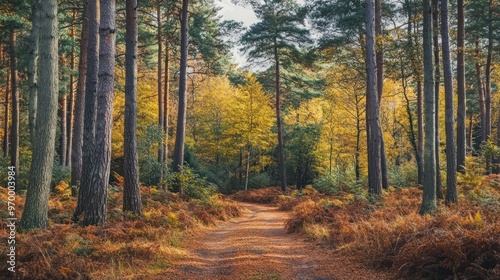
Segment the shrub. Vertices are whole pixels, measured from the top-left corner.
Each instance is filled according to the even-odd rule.
[[[248,187],[250,189],[263,188],[261,187],[269,186],[271,183],[271,179],[267,173],[257,173],[259,174],[254,174],[249,176]]]
[[[182,168],[181,172],[172,172],[168,174],[167,180],[169,186],[173,186],[177,185],[178,187],[182,188],[184,196],[190,199],[197,199],[205,201],[209,201],[217,192],[217,186],[214,184],[209,182],[204,178],[202,178],[191,169],[187,166]]]

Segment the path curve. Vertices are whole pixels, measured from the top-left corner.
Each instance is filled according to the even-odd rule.
[[[307,240],[305,236],[298,234],[287,234],[284,229],[284,223],[288,217],[289,213],[278,211],[276,207],[244,203],[240,203],[246,210],[242,216],[221,224],[189,239],[187,249],[187,255],[165,271],[158,279],[256,279],[288,279],[326,280],[341,279],[390,279],[389,275],[383,272],[368,269],[360,264],[354,257],[345,256],[340,252],[325,248]]]

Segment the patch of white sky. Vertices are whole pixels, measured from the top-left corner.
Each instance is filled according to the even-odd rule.
[[[232,0],[216,0],[215,2],[221,9],[218,14],[225,20],[232,20],[243,23],[243,27],[247,28],[253,24],[259,21],[257,17],[252,9],[249,5],[244,6],[235,4],[230,1]],[[248,65],[247,58],[245,54],[239,51],[241,46],[235,46],[232,51],[233,57],[235,62],[242,68],[246,67],[255,68],[255,66]],[[296,0],[300,5],[304,4],[304,0]]]
[[[229,0],[218,0],[220,1],[215,1],[217,5],[221,7],[219,13],[223,18],[225,20],[233,20],[238,22],[242,22],[244,27],[246,28],[259,21],[251,7],[247,6],[236,5]],[[232,51],[233,57],[236,63],[241,67],[246,67],[246,57],[243,53],[239,51],[240,46],[235,46]]]

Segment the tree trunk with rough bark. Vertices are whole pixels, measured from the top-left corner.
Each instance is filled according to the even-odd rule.
[[[21,229],[26,230],[48,226],[48,205],[55,150],[55,144],[57,120],[58,78],[58,37],[57,0],[45,0],[40,7],[40,14],[39,45],[40,49],[39,76],[38,108],[44,108],[37,113],[36,122],[36,129],[37,133],[33,147],[33,154],[30,173],[30,177],[26,201],[20,224]]]
[[[376,195],[380,194],[382,190],[381,150],[381,145],[380,140],[382,136],[381,134],[379,110],[379,105],[377,89],[376,64],[375,51],[375,4],[374,0],[366,0],[366,72],[367,76],[366,107],[366,120],[368,151],[368,177],[369,193]]]
[[[457,17],[458,21],[457,36],[457,96],[458,100],[457,121],[457,171],[465,174],[466,142],[466,101],[465,78],[465,49],[464,40],[465,36],[464,13],[464,0],[458,0],[457,5],[458,13]]]
[[[29,51],[30,58],[28,62],[28,83],[30,88],[29,103],[29,126],[31,143],[34,144],[34,138],[36,135],[35,125],[36,121],[37,101],[38,85],[38,74],[37,67],[38,69],[39,49],[39,39],[40,17],[40,1],[35,1],[32,5],[32,28],[30,38],[30,53]]]
[[[189,0],[183,0],[182,8],[181,27],[181,49],[180,70],[179,93],[178,114],[176,136],[173,159],[173,172],[180,172],[183,166],[184,160],[184,149],[186,125],[187,103],[187,70],[188,48],[188,26],[189,28],[188,14]],[[182,187],[178,184],[174,186],[174,191],[182,193]]]
[[[377,89],[379,108],[380,113],[380,104],[382,99],[384,79],[384,55],[382,27],[381,2],[381,0],[375,0],[375,19],[376,51],[376,58],[377,80]],[[381,165],[382,187],[386,190],[389,186],[387,170],[387,164],[385,148],[385,142],[383,137],[383,133],[381,131],[380,145],[381,143]]]
[[[95,143],[93,152],[90,161],[92,165],[90,176],[90,190],[91,196],[86,199],[85,216],[84,214],[83,225],[94,225],[105,224],[107,217],[107,190],[109,182],[111,157],[111,136],[113,120],[113,111],[115,64],[115,35],[116,31],[115,18],[115,0],[100,0],[99,53],[99,60],[97,102],[97,122],[95,128]]]
[[[425,137],[424,160],[424,172],[425,176],[423,182],[423,193],[422,204],[420,210],[420,214],[424,214],[432,212],[437,208],[436,199],[436,166],[435,143],[435,111],[434,80],[433,45],[432,38],[433,34],[432,21],[432,8],[429,0],[423,0],[423,51],[424,73],[424,101],[425,105],[424,109],[425,121]]]
[[[71,183],[72,195],[76,197],[78,187],[80,186],[82,169],[82,154],[84,123],[85,94],[86,90],[87,61],[88,57],[89,24],[88,16],[89,2],[84,0],[84,8],[82,18],[82,29],[81,34],[78,76],[75,105],[73,131],[72,135],[71,170]]]
[[[16,38],[16,32],[14,28],[10,28],[10,56],[11,92],[12,114],[12,120],[10,132],[11,139],[10,140],[10,165],[15,167],[16,172],[19,172],[19,97],[17,77],[18,73],[17,69]]]
[[[97,0],[88,0],[88,34],[87,57],[87,73],[85,81],[85,96],[84,119],[83,135],[82,154],[82,167],[80,179],[80,186],[77,207],[74,214],[74,220],[77,221],[79,215],[87,211],[86,206],[90,203],[86,200],[92,197],[91,188],[91,174],[93,166],[91,159],[94,149],[96,118],[96,95],[98,83],[99,57],[99,5]]]
[[[139,168],[138,164],[136,131],[137,123],[137,57],[138,49],[137,45],[138,37],[137,8],[137,0],[126,0],[126,53],[125,64],[126,70],[125,93],[125,121],[124,125],[125,129],[124,134],[124,183],[123,206],[123,211],[130,211],[136,214],[140,215],[142,206],[141,201],[141,197],[139,185]]]
[[[456,149],[454,123],[454,108],[453,77],[451,66],[450,46],[448,20],[448,0],[441,0],[441,29],[442,45],[443,67],[445,90],[445,118],[446,140],[447,179],[446,203],[456,203],[458,200],[456,181],[457,179],[456,174],[457,170],[456,165]]]
[[[439,47],[439,0],[432,0],[433,12],[433,31],[434,56],[435,78],[434,82],[435,102],[435,123],[436,127],[435,132],[435,138],[436,144],[435,148],[436,160],[436,192],[437,198],[442,199],[444,198],[442,189],[440,169],[440,141],[439,118],[440,90],[440,64],[439,54],[440,56]]]

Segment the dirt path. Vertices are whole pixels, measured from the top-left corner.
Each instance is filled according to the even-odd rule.
[[[315,280],[338,279],[389,279],[389,275],[382,272],[370,270],[359,264],[355,258],[345,256],[340,252],[324,248],[306,240],[304,236],[297,234],[286,234],[283,225],[289,214],[279,211],[274,207],[253,204],[241,203],[247,210],[243,216],[224,223],[193,238],[187,246],[188,255],[168,269],[157,279],[287,279],[308,279]]]

